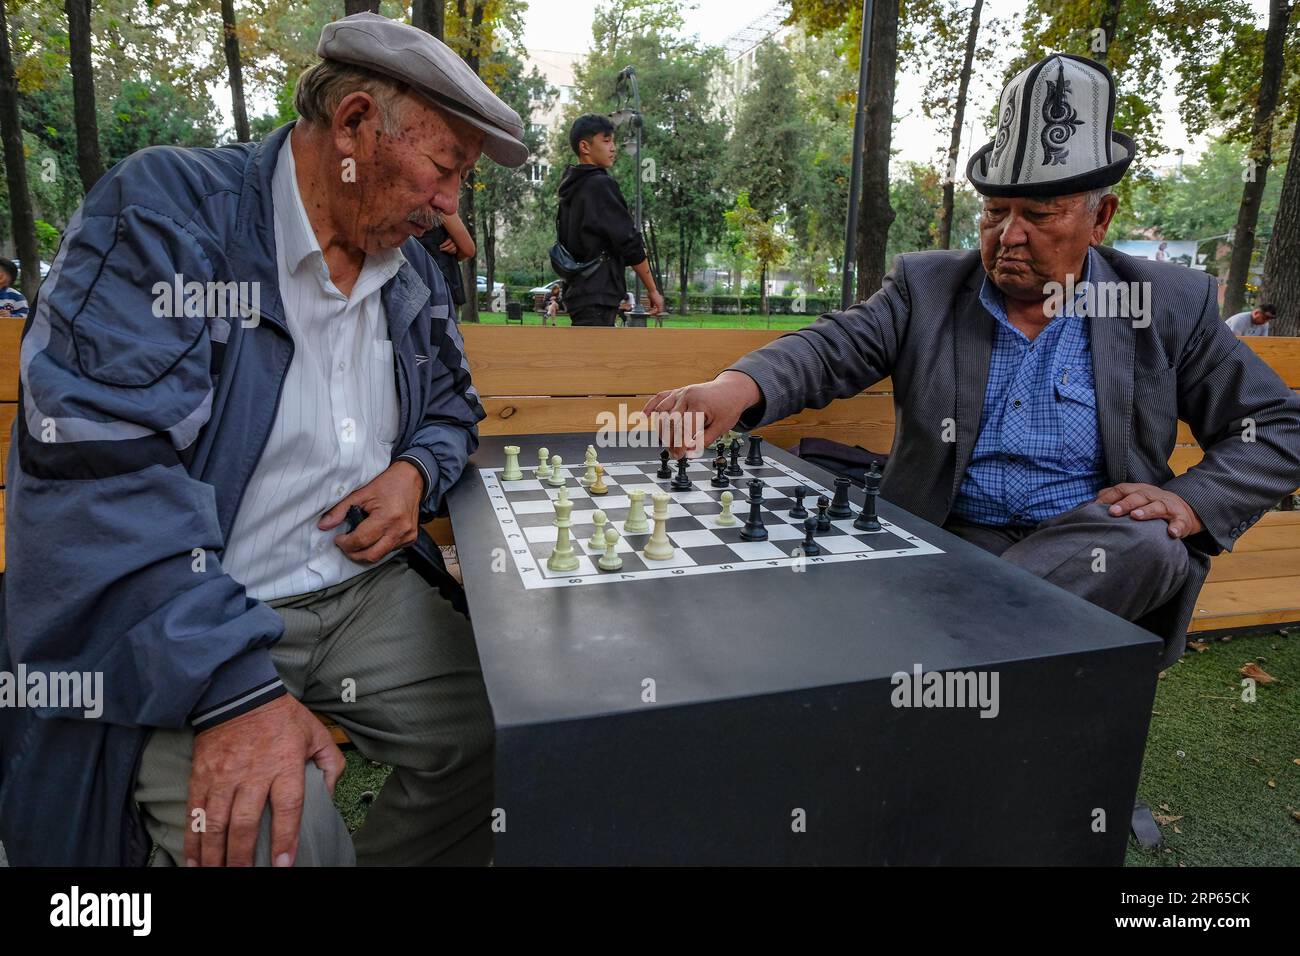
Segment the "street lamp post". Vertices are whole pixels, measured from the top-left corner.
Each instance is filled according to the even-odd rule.
[[[630,98],[630,106],[622,106],[610,116],[616,127],[632,122],[636,140],[632,149],[634,159],[635,199],[636,228],[644,237],[642,209],[642,188],[640,171],[642,136],[642,119],[638,85],[634,67],[629,65],[619,73],[616,82],[615,94],[619,101]],[[640,279],[634,273],[634,303],[627,315],[626,324],[644,327],[647,313],[641,304]]]

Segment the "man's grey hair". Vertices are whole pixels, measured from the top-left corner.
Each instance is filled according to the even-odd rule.
[[[308,124],[320,127],[328,127],[338,106],[345,97],[355,92],[365,92],[374,98],[379,107],[381,126],[385,134],[392,136],[398,133],[404,104],[409,93],[405,85],[381,75],[359,67],[330,60],[323,60],[306,70],[299,76],[294,93],[294,107],[299,116]]]
[[[1104,197],[1112,193],[1112,187],[1106,186],[1087,192],[1084,197],[1084,202],[1086,209],[1090,212],[1095,211]]]

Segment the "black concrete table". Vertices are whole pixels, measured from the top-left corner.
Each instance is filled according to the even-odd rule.
[[[801,574],[785,567],[554,589],[524,589],[478,469],[504,465],[503,445],[521,445],[521,464],[533,467],[541,445],[576,467],[593,434],[487,437],[447,499],[497,733],[497,864],[1119,864],[1123,857],[1154,693],[1161,643],[1156,637],[880,500],[879,515],[941,549],[942,553],[808,566]],[[979,707],[900,707],[900,679],[917,671],[997,674],[997,715],[983,718]],[[765,445],[764,453],[831,488],[833,475]],[[656,458],[657,449],[605,448],[602,463]]]

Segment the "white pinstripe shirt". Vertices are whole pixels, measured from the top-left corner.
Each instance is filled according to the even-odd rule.
[[[290,135],[280,150],[272,184],[278,275],[284,314],[295,347],[268,442],[250,480],[233,525],[223,559],[223,569],[244,585],[250,596],[263,601],[314,591],[337,584],[374,566],[353,562],[332,542],[347,526],[322,532],[315,526],[322,515],[341,499],[389,467],[400,421],[393,352],[379,290],[406,261],[399,248],[368,255],[350,296],[346,298],[333,283],[303,205],[296,178]]]

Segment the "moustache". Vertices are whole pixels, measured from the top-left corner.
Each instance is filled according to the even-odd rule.
[[[408,215],[407,221],[417,225],[426,231],[441,226],[444,216],[439,212],[426,206],[421,206]]]

